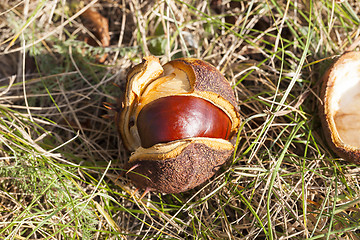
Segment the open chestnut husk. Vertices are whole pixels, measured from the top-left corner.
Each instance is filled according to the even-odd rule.
[[[144,58],[142,62],[128,71],[125,96],[120,110],[116,115],[115,119],[117,127],[126,148],[133,152],[126,166],[128,176],[137,187],[153,191],[165,193],[175,193],[187,191],[199,185],[213,176],[216,172],[230,157],[235,150],[231,141],[236,136],[240,123],[240,118],[234,93],[229,83],[215,67],[201,60],[190,58],[184,58],[171,61],[162,66],[156,57],[150,56]]]
[[[356,164],[360,164],[360,113],[359,109],[360,103],[360,52],[347,52],[339,57],[327,71],[322,78],[323,82],[320,96],[323,102],[319,109],[325,137],[329,145],[336,154],[341,157]]]

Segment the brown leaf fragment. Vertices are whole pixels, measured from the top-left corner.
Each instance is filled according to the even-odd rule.
[[[109,28],[108,19],[103,16],[93,8],[88,8],[82,15],[82,16],[84,20],[84,25],[88,28],[89,28],[96,38],[96,39],[91,38],[87,37],[83,40],[88,44],[94,46],[99,46],[106,47],[110,45],[110,41]],[[101,56],[96,56],[97,61],[101,63],[103,63],[106,59],[108,55],[109,54],[104,54]],[[99,43],[100,40],[101,45]]]
[[[87,25],[91,29],[94,34],[101,43],[103,47],[105,47],[110,45],[110,41],[109,28],[108,19],[103,16],[93,8],[88,8],[82,15],[86,23],[84,24]]]

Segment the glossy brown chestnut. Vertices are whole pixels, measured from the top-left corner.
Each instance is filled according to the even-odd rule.
[[[198,59],[186,58],[174,60],[162,66],[157,58],[151,56],[144,58],[142,63],[131,69],[127,76],[127,85],[124,100],[121,104],[122,111],[116,114],[115,120],[124,144],[132,153],[126,167],[128,171],[127,175],[137,187],[164,193],[176,193],[186,191],[199,185],[214,175],[221,165],[225,163],[233,153],[234,149],[231,139],[235,137],[240,124],[240,119],[236,100],[233,91],[228,82],[216,68],[209,64]]]
[[[229,139],[231,130],[231,122],[228,116],[222,110],[205,100],[197,97],[179,95],[181,96],[174,96],[164,97],[151,102],[142,109],[139,114],[137,120],[137,125],[142,147],[148,148],[158,143],[164,143],[172,141],[194,137],[203,137]]]

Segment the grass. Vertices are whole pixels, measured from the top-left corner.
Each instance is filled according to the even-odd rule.
[[[356,1],[284,1],[261,0],[243,1],[111,1],[38,1],[0,2],[0,157],[0,239],[360,239],[360,177],[358,167],[336,156],[327,146],[321,128],[318,114],[320,78],[334,57],[348,50],[357,49],[360,9]],[[204,59],[218,68],[232,84],[241,110],[242,124],[233,158],[216,176],[201,186],[182,194],[165,194],[151,193],[140,199],[143,191],[137,191],[126,178],[120,177],[129,154],[122,145],[112,121],[101,116],[111,113],[103,106],[103,102],[114,102],[124,94],[126,71],[148,54],[157,55],[163,63],[178,57],[189,56]],[[91,5],[109,20],[110,47],[89,46],[83,39],[94,31],[81,15]],[[108,53],[105,61],[100,63],[98,58]]]

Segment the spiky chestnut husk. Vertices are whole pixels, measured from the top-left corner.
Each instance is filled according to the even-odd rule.
[[[151,56],[144,59],[142,63],[131,69],[127,76],[127,86],[121,112],[117,113],[115,119],[124,144],[129,150],[134,151],[127,164],[128,176],[136,186],[154,191],[166,193],[176,193],[185,191],[197,186],[213,176],[220,166],[226,162],[233,153],[234,149],[230,139],[236,135],[240,123],[240,119],[234,93],[228,82],[215,67],[199,59],[186,58],[174,60],[162,66],[157,58]]]

